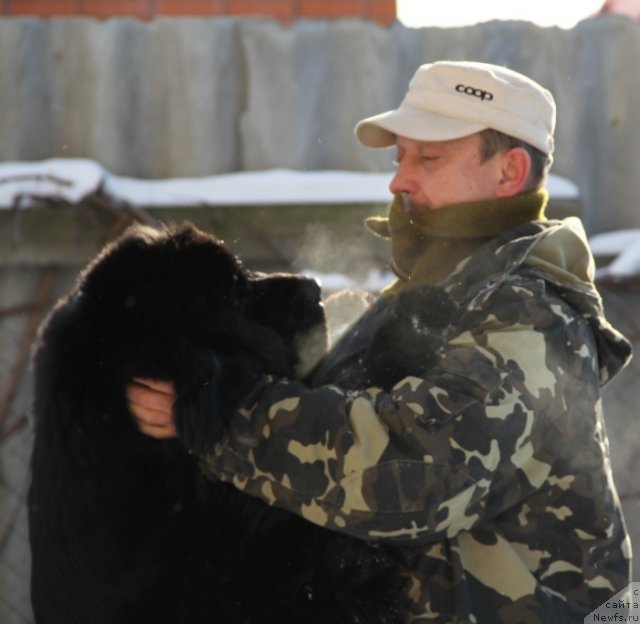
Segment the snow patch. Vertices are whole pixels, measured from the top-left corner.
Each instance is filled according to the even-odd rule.
[[[33,198],[59,199],[75,204],[88,195],[98,190],[105,176],[105,171],[100,165],[90,159],[50,159],[45,161],[31,162],[8,162],[0,164],[0,208],[9,208],[19,204],[24,207],[31,204]]]
[[[231,206],[240,205],[256,205],[386,203],[390,200],[389,184],[394,172],[361,172],[337,170],[309,171],[286,169],[240,172],[197,178],[178,178],[158,180],[148,180],[113,175],[96,162],[88,159],[51,159],[35,162],[12,162],[0,163],[0,208],[12,208],[18,199],[25,199],[21,206],[29,205],[28,196],[43,197],[77,203],[88,195],[100,189],[117,199],[139,207],[217,205]],[[580,196],[576,185],[564,178],[550,175],[547,186],[551,197],[557,199],[576,199]]]
[[[627,229],[597,234],[589,238],[589,244],[593,253],[596,258],[614,258],[607,266],[597,269],[596,277],[610,277],[620,279],[640,275],[640,229]]]

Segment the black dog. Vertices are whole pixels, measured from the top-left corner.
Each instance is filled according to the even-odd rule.
[[[248,496],[227,485],[202,481],[195,456],[186,449],[203,448],[219,437],[229,413],[260,371],[291,377],[301,375],[315,356],[303,357],[310,339],[324,348],[324,318],[317,283],[299,276],[250,274],[220,242],[188,225],[161,231],[136,227],[110,246],[84,271],[71,295],[59,302],[41,328],[34,354],[35,378],[35,438],[29,506],[30,537],[32,550],[32,601],[37,624],[315,624],[398,623],[403,621],[403,589],[394,558],[386,548],[330,532]],[[182,440],[158,441],[138,432],[126,407],[125,386],[133,376],[172,380],[180,397],[175,410]],[[246,378],[246,389],[225,382],[232,369],[235,378]]]

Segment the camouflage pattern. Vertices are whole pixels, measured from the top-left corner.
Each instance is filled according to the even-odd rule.
[[[346,370],[359,364],[358,352],[370,342],[384,310],[395,295],[381,298],[328,354],[311,384],[268,378],[233,422],[228,438],[203,459],[203,470],[212,478],[228,481],[247,493],[294,512],[319,525],[367,539],[394,542],[402,552],[408,591],[413,607],[406,620],[414,624],[441,623],[511,624],[554,624],[583,621],[583,617],[630,582],[630,546],[612,478],[600,399],[600,387],[614,377],[630,356],[630,344],[608,324],[592,282],[593,263],[578,219],[527,223],[493,239],[460,264],[440,285],[456,303],[455,312],[436,349],[436,363],[421,374],[400,379],[389,389],[348,387]],[[418,340],[426,328],[410,327]],[[429,289],[423,305],[429,306]]]

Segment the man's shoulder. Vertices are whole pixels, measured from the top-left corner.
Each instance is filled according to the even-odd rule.
[[[537,270],[532,271],[532,259],[540,255],[537,250],[544,248],[553,248],[558,250],[558,257],[563,257],[567,249],[563,245],[568,240],[573,243],[572,254],[582,258],[585,265],[589,264],[590,255],[579,219],[559,220],[533,221],[524,223],[493,238],[479,248],[456,267],[455,271],[444,281],[443,286],[457,299],[473,296],[478,292],[492,289],[509,282],[517,281],[522,282],[541,280],[556,281],[558,263],[556,258],[550,256],[546,268],[538,262]],[[588,270],[582,275],[576,276],[580,281],[589,282]],[[568,275],[571,270],[562,267]],[[572,278],[571,282],[575,284],[576,280]],[[578,244],[584,240],[585,245]]]

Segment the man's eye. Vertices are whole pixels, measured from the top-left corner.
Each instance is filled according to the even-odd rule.
[[[422,155],[421,158],[422,161],[433,161],[438,159],[438,157],[436,156]]]

